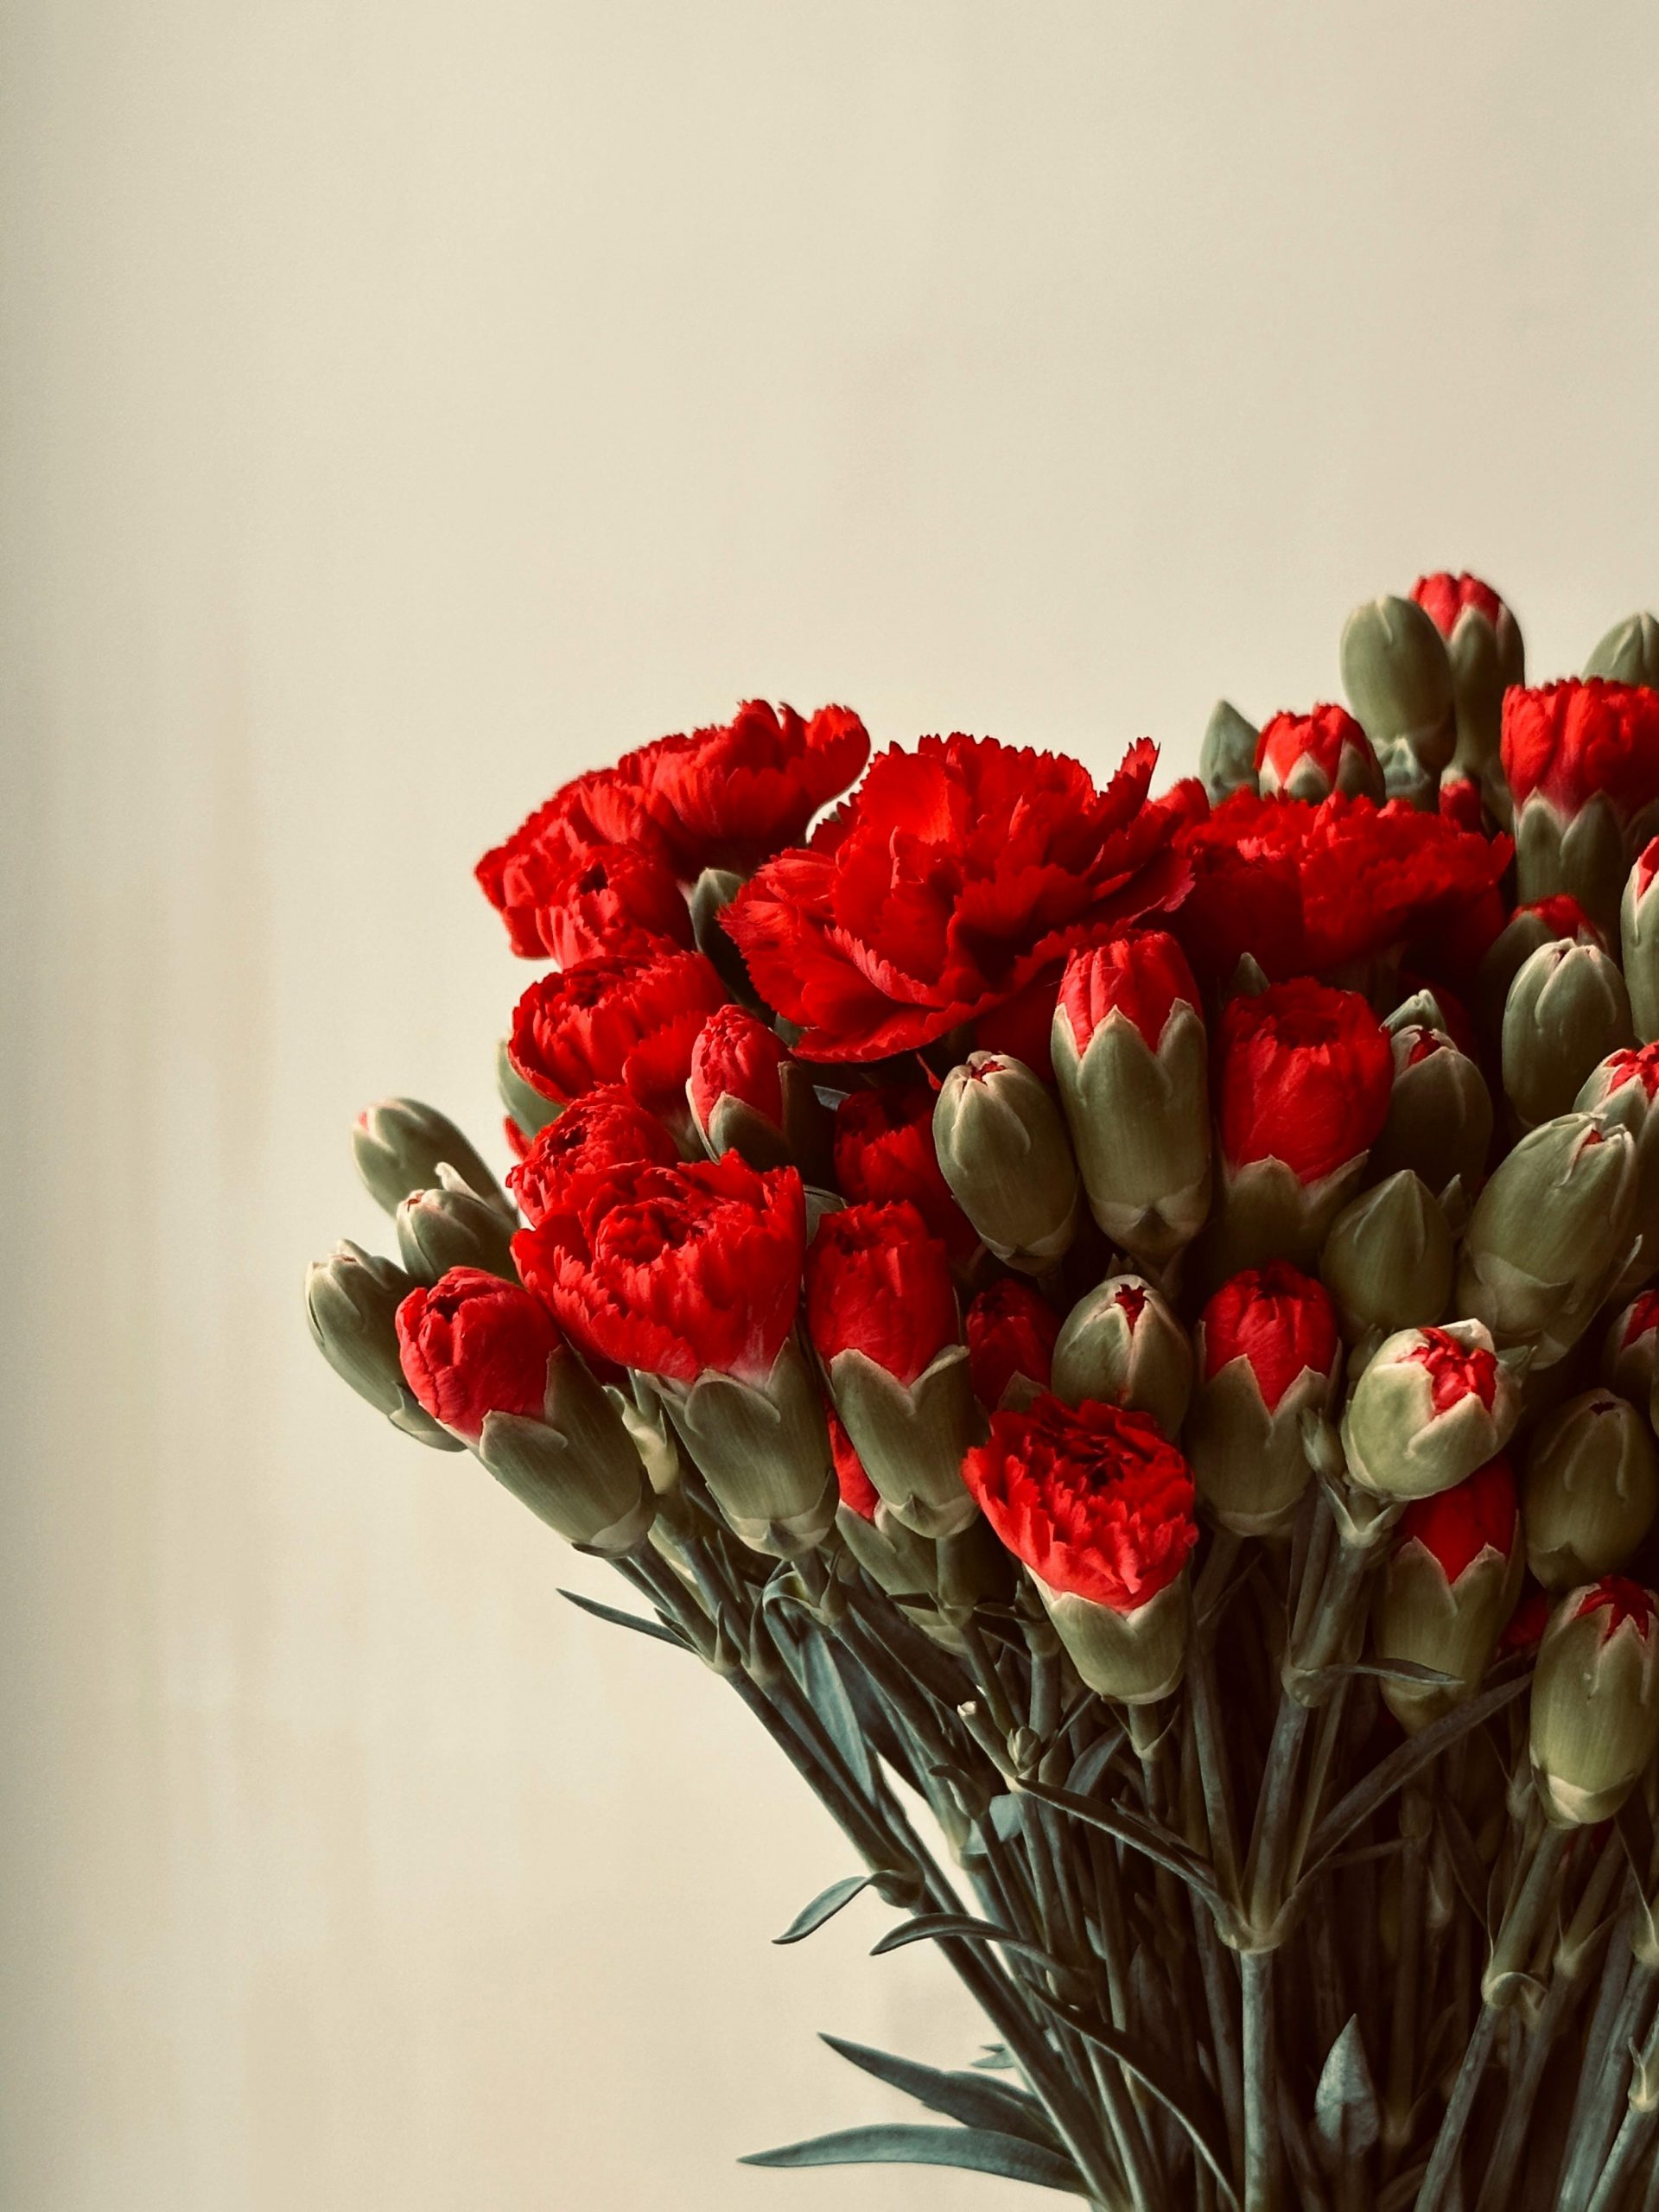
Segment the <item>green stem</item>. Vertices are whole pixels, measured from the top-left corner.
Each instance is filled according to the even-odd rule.
[[[1271,1950],[1241,1953],[1239,1961],[1242,1986],[1242,2059],[1244,2136],[1243,2212],[1279,2212],[1278,2194],[1279,2154],[1277,2078],[1272,1977],[1273,1956]]]

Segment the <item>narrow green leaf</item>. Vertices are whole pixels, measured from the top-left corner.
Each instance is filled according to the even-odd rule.
[[[1077,1758],[1066,1778],[1065,1789],[1075,1796],[1088,1797],[1103,1779],[1127,1739],[1127,1731],[1120,1726],[1106,1731]]]
[[[981,2056],[972,2061],[971,2065],[976,2070],[997,2072],[1013,2070],[1016,2063],[1005,2044],[997,2043],[983,2046]]]
[[[868,1740],[859,1724],[843,1681],[823,1632],[815,1628],[799,1634],[797,1641],[804,1690],[818,1718],[829,1732],[848,1768],[867,1798],[876,1795],[876,1780]]]
[[[836,1915],[848,1904],[871,1884],[874,1877],[868,1875],[845,1878],[827,1888],[804,1907],[780,1936],[773,1939],[774,1944],[787,1945],[804,1940]]]
[[[969,2126],[1009,2133],[1058,2152],[1061,2147],[1040,2107],[1025,2093],[976,2074],[942,2070],[825,2033],[821,2038],[830,2049],[853,2064],[927,2107]]]
[[[677,1630],[664,1621],[648,1619],[611,1606],[568,1589],[561,1589],[559,1593],[577,1608],[599,1619],[634,1630],[684,1650],[690,1648]]]
[[[1033,1960],[1052,1971],[1065,1974],[1074,1971],[1048,1951],[991,1923],[964,1916],[937,1913],[917,1916],[888,1931],[872,1949],[871,1956],[880,1956],[918,1941],[966,1939],[995,1943]]]
[[[1021,1784],[1022,1792],[1108,1834],[1167,1868],[1217,1910],[1223,1904],[1213,1868],[1171,1832],[1133,1813],[1100,1805],[1067,1791],[1032,1781]]]
[[[1411,1661],[1369,1659],[1327,1666],[1319,1670],[1317,1679],[1323,1681],[1365,1677],[1418,1687],[1440,1688],[1457,1688],[1459,1678]]]
[[[1082,2178],[1068,2158],[1014,2137],[983,2130],[888,2123],[850,2129],[744,2158],[740,2163],[759,2167],[791,2169],[840,2165],[888,2164],[942,2165],[979,2171],[1079,2196],[1086,2194]]]

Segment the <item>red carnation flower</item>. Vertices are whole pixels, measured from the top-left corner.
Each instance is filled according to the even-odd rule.
[[[517,909],[515,919],[518,931],[533,931],[536,943],[514,948],[568,965],[600,955],[639,959],[675,945],[689,947],[692,941],[691,914],[671,867],[647,849],[608,844],[576,857],[549,886],[543,904]]]
[[[877,757],[858,792],[815,836],[810,849],[784,852],[761,869],[724,915],[760,995],[804,1029],[797,1050],[809,1059],[868,1061],[916,1049],[1009,1001],[1071,950],[1178,896],[1185,874],[1170,844],[1182,801],[1148,802],[1155,747],[1141,741],[1103,791],[1075,760],[959,735],[925,738],[914,753],[891,748]]]
[[[851,1092],[839,1103],[834,1120],[834,1166],[840,1190],[850,1200],[861,1203],[906,1199],[916,1206],[933,1235],[942,1239],[954,1261],[964,1260],[978,1247],[978,1236],[953,1197],[938,1164],[932,1133],[933,1095],[925,1084]]]
[[[968,1347],[970,1378],[976,1396],[988,1411],[996,1411],[1017,1376],[1044,1392],[1049,1388],[1060,1318],[1034,1288],[1010,1275],[990,1285],[972,1300],[964,1317],[964,1333]]]
[[[690,880],[710,865],[747,874],[781,848],[799,842],[814,816],[857,779],[869,756],[869,739],[860,717],[845,708],[827,705],[805,720],[791,707],[746,702],[730,723],[665,738],[623,759],[617,772],[639,785],[647,812],[684,878]]]
[[[864,1522],[874,1523],[882,1500],[869,1478],[839,1416],[830,1408],[827,1416],[832,1456],[841,1503]]]
[[[1449,638],[1465,608],[1472,608],[1495,626],[1503,611],[1503,603],[1496,590],[1472,575],[1440,572],[1418,578],[1409,596],[1428,613],[1444,637]]]
[[[1410,1362],[1422,1367],[1430,1378],[1432,1407],[1435,1414],[1447,1413],[1468,1397],[1476,1395],[1489,1412],[1493,1407],[1497,1391],[1498,1363],[1493,1351],[1479,1344],[1466,1344],[1445,1329],[1428,1327],[1418,1332],[1420,1342],[1405,1356]]]
[[[1155,1052],[1172,1010],[1179,1002],[1198,1008],[1201,996],[1185,957],[1175,938],[1166,931],[1147,930],[1075,952],[1067,962],[1058,999],[1068,1020],[1080,1058],[1107,1015],[1116,1012],[1134,1026],[1151,1051]]]
[[[1266,1157],[1281,1160],[1305,1185],[1321,1179],[1369,1149],[1386,1119],[1392,1079],[1392,1057],[1388,1038],[1362,995],[1302,979],[1229,1001],[1221,1022],[1220,1135],[1226,1161],[1235,1169]]]
[[[1296,1380],[1308,1370],[1329,1380],[1337,1366],[1340,1341],[1334,1306],[1323,1284],[1282,1262],[1235,1275],[1211,1295],[1198,1321],[1205,1380],[1211,1380],[1233,1359],[1247,1360],[1266,1410],[1274,1412]]]
[[[667,843],[648,814],[640,789],[617,768],[589,772],[564,785],[478,862],[475,874],[487,898],[505,920],[513,951],[524,957],[540,957],[544,951],[542,916],[556,902],[572,867],[591,855],[619,846],[645,850],[660,860],[667,860]]]
[[[574,1211],[591,1192],[605,1185],[618,1169],[626,1171],[641,1165],[672,1166],[681,1158],[670,1131],[622,1085],[611,1084],[591,1090],[543,1127],[505,1179],[526,1221],[534,1228],[552,1211]]]
[[[541,1418],[544,1409],[549,1360],[563,1341],[551,1316],[529,1292],[480,1269],[451,1268],[431,1288],[417,1287],[402,1300],[395,1315],[400,1360],[410,1389],[431,1418],[476,1445],[486,1416],[493,1412]]]
[[[1516,1482],[1510,1464],[1501,1454],[1448,1490],[1408,1503],[1402,1516],[1395,1540],[1395,1550],[1414,1541],[1439,1564],[1448,1586],[1452,1585],[1489,1549],[1506,1560],[1511,1557],[1519,1526]]]
[[[1565,680],[1535,689],[1513,687],[1503,696],[1502,761],[1517,810],[1535,796],[1548,801],[1561,816],[1571,818],[1598,792],[1605,796],[1620,823],[1627,825],[1639,811],[1659,798],[1659,690],[1595,678]]]
[[[1259,734],[1255,758],[1258,785],[1262,797],[1287,796],[1318,803],[1335,791],[1370,793],[1381,799],[1383,790],[1382,771],[1367,734],[1357,721],[1338,704],[1319,704],[1305,715],[1285,711],[1273,716]]]
[[[902,1203],[855,1205],[824,1217],[806,1255],[806,1317],[810,1342],[827,1367],[842,1351],[858,1351],[908,1387],[946,1347],[959,1341],[957,1311],[948,1256],[914,1206]]]
[[[696,1039],[690,1059],[689,1093],[693,1116],[700,1128],[706,1128],[721,1096],[737,1097],[775,1127],[782,1127],[785,1113],[780,1071],[790,1055],[773,1031],[747,1009],[733,1003],[720,1007],[707,1018]]]
[[[600,957],[539,979],[523,995],[515,1011],[509,1051],[514,1070],[541,1095],[566,1104],[601,1084],[622,1083],[650,1109],[672,1122],[683,1122],[686,1113],[685,1087],[693,1046],[707,1015],[726,1001],[726,990],[712,964],[698,952],[676,950],[637,962]]]
[[[1072,1408],[1046,1395],[1026,1411],[995,1414],[988,1441],[967,1453],[963,1477],[1001,1541],[1053,1591],[1068,1592],[1122,1614],[1138,1609],[1178,1577],[1197,1541],[1192,1481],[1185,1460],[1147,1416],[1092,1400]]]
[[[759,1173],[729,1153],[718,1161],[620,1170],[605,1189],[517,1234],[512,1249],[522,1276],[584,1353],[687,1386],[709,1369],[759,1385],[770,1375],[794,1323],[804,1248],[804,1197],[798,1175],[789,1168]]]

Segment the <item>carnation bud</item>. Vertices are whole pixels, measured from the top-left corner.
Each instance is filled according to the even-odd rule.
[[[1617,1050],[1590,1072],[1574,1102],[1574,1110],[1589,1114],[1603,1130],[1617,1127],[1627,1131],[1635,1145],[1637,1175],[1635,1203],[1630,1227],[1635,1248],[1610,1294],[1616,1297],[1627,1296],[1659,1271],[1659,1043],[1631,1050]]]
[[[511,1255],[512,1226],[499,1207],[469,1189],[447,1161],[437,1168],[438,1188],[410,1193],[396,1210],[395,1221],[403,1264],[414,1281],[431,1284],[453,1268],[477,1268],[511,1282],[518,1280]]]
[[[1457,733],[1453,680],[1446,645],[1433,620],[1414,602],[1389,596],[1356,607],[1344,626],[1340,646],[1341,678],[1354,711],[1381,754],[1403,744],[1425,774],[1436,779],[1452,758]]]
[[[1496,1354],[1491,1336],[1478,1321],[1465,1320],[1442,1327],[1406,1329],[1385,1340],[1359,1376],[1342,1420],[1342,1438],[1351,1475],[1361,1486],[1383,1497],[1408,1501],[1433,1496],[1464,1481],[1502,1451],[1515,1427],[1520,1408],[1520,1389],[1510,1369]]]
[[[806,1322],[838,1415],[869,1479],[897,1518],[924,1537],[947,1537],[968,1527],[976,1510],[960,1477],[963,1454],[982,1432],[982,1417],[973,1394],[966,1349],[959,1340],[956,1301],[947,1254],[913,1206],[904,1203],[855,1205],[825,1218],[807,1254]]]
[[[1063,1324],[1053,1351],[1053,1395],[1071,1406],[1092,1399],[1147,1413],[1167,1439],[1178,1439],[1187,1410],[1193,1379],[1193,1353],[1185,1332],[1162,1296],[1140,1275],[1111,1276],[1075,1305]]]
[[[526,1084],[512,1066],[509,1043],[505,1038],[498,1043],[495,1070],[499,1096],[507,1113],[526,1141],[531,1141],[560,1113],[562,1109]]]
[[[1183,1432],[1198,1493],[1217,1521],[1241,1535],[1264,1535],[1281,1531],[1293,1517],[1312,1473],[1304,1440],[1305,1422],[1329,1412],[1335,1393],[1342,1350],[1334,1309],[1323,1285],[1281,1262],[1234,1277],[1209,1299],[1194,1335],[1199,1380]]]
[[[1524,652],[1522,637],[1513,614],[1496,592],[1471,575],[1443,573],[1419,579],[1411,597],[1427,612],[1445,639],[1452,678],[1457,727],[1455,764],[1463,772],[1501,802],[1505,795],[1499,762],[1502,702],[1506,688],[1524,682]]]
[[[451,1166],[461,1183],[512,1218],[512,1208],[496,1179],[466,1137],[446,1116],[415,1099],[394,1097],[378,1102],[359,1116],[353,1135],[353,1158],[359,1175],[372,1198],[391,1214],[411,1192],[429,1189],[437,1182],[440,1165]]]
[[[1602,1379],[1611,1389],[1638,1405],[1649,1404],[1659,1369],[1659,1289],[1644,1290],[1615,1316],[1603,1341],[1600,1370]]]
[[[1624,978],[1629,994],[1636,1035],[1644,1043],[1659,1039],[1659,898],[1652,889],[1659,869],[1659,837],[1647,843],[1632,866],[1625,883],[1620,909],[1620,933]]]
[[[1503,1022],[1502,1053],[1504,1089],[1523,1126],[1534,1127],[1568,1110],[1586,1076],[1606,1054],[1633,1042],[1628,997],[1617,964],[1599,949],[1558,940],[1541,946],[1523,963],[1509,991]]]
[[[1659,1748],[1659,1599],[1634,1582],[1614,1577],[1573,1591],[1559,1602],[1541,1643],[1530,1693],[1530,1756],[1535,1783],[1550,1820],[1559,1826],[1591,1826],[1611,1819],[1621,1808]]]
[[[1560,940],[1607,950],[1603,934],[1576,899],[1562,893],[1527,906],[1517,906],[1481,959],[1475,986],[1476,1006],[1483,1037],[1495,1056],[1501,1046],[1502,1023],[1510,987],[1527,959],[1541,946]]]
[[[689,1385],[658,1377],[654,1385],[682,1441],[734,1535],[752,1548],[776,1557],[794,1558],[820,1545],[835,1520],[838,1497],[826,1423],[826,1410],[808,1361],[792,1336],[784,1344],[766,1378],[757,1382],[711,1368]]]
[[[314,1263],[306,1273],[307,1319],[314,1341],[331,1366],[365,1401],[405,1433],[442,1450],[457,1450],[462,1446],[426,1413],[406,1386],[400,1360],[395,1320],[398,1306],[416,1286],[410,1276],[389,1261],[369,1254],[352,1242],[341,1242],[327,1261]]]
[[[1592,652],[1582,672],[1586,678],[1596,677],[1628,684],[1659,689],[1659,618],[1644,611],[1630,616],[1605,633]]]
[[[969,1370],[975,1395],[988,1413],[1008,1408],[1022,1408],[1050,1388],[1054,1348],[1060,1324],[1058,1314],[1033,1287],[1013,1275],[995,1281],[972,1300],[963,1318],[963,1332],[969,1350]]]
[[[1217,806],[1237,790],[1256,791],[1255,763],[1258,732],[1228,701],[1221,700],[1211,712],[1200,746],[1198,771],[1211,804]]]
[[[655,1495],[639,1453],[618,1408],[566,1344],[550,1357],[543,1410],[538,1418],[495,1411],[486,1415],[474,1450],[482,1464],[518,1499],[569,1541],[613,1555],[626,1553],[644,1541],[656,1512]]]
[[[1065,1254],[1075,1235],[1078,1208],[1078,1173],[1059,1110],[1046,1085],[1019,1059],[990,1052],[975,1052],[945,1078],[934,1105],[932,1128],[938,1163],[952,1193],[987,1247],[998,1259],[1032,1273],[1046,1272]]]
[[[733,1149],[759,1169],[794,1163],[814,1183],[827,1181],[830,1169],[829,1119],[817,1096],[810,1070],[794,1058],[772,1029],[744,1007],[730,1003],[708,1016],[693,1048],[686,1091],[692,1124],[708,1154],[715,1159]]]
[[[724,926],[723,917],[747,879],[729,869],[709,866],[702,871],[688,894],[694,944],[713,965],[725,987],[739,1000],[752,1001],[753,988],[744,958]]]
[[[1486,1669],[1516,1602],[1523,1567],[1514,1477],[1506,1460],[1499,1456],[1452,1488],[1408,1505],[1397,1525],[1375,1614],[1374,1644],[1378,1659],[1423,1667],[1455,1678],[1456,1688],[1382,1679],[1382,1699],[1408,1732],[1416,1733],[1473,1694]]]
[[[1478,1063],[1458,1048],[1444,1028],[1410,1023],[1397,1027],[1389,1024],[1393,1076],[1386,1120],[1367,1161],[1370,1174],[1384,1179],[1409,1169],[1438,1197],[1456,1179],[1470,1193],[1478,1187],[1491,1148],[1494,1116],[1491,1096]]]
[[[1303,715],[1284,711],[1274,716],[1261,731],[1255,760],[1258,787],[1262,798],[1277,796],[1318,804],[1335,792],[1348,796],[1363,795],[1380,802],[1383,796],[1383,774],[1374,748],[1361,725],[1338,706],[1325,704]]]
[[[1147,931],[1073,953],[1062,979],[1054,1015],[1052,1049],[1055,1077],[1091,1211],[1107,1238],[1145,1264],[1160,1268],[1191,1240],[1208,1216],[1211,1191],[1211,1142],[1206,1039],[1198,988],[1181,950],[1166,932]]]
[[[1332,1294],[1351,1343],[1373,1331],[1381,1337],[1439,1319],[1451,1294],[1454,1268],[1452,1240],[1444,1209],[1419,1176],[1403,1169],[1361,1194],[1338,1215],[1324,1244],[1320,1273]]]
[[[1647,1533],[1659,1503],[1659,1457],[1643,1417],[1630,1403],[1604,1389],[1573,1398],[1534,1431],[1528,1459],[1524,1500],[1528,1558],[1535,1579],[1549,1589],[1560,1590],[1599,1579],[1627,1565]]]
[[[1481,1320],[1499,1346],[1530,1345],[1537,1365],[1547,1366],[1565,1355],[1592,1319],[1608,1282],[1628,1250],[1637,1184],[1635,1147],[1626,1130],[1603,1129],[1587,1115],[1568,1113],[1528,1133],[1497,1168],[1480,1195],[1465,1234],[1455,1296],[1459,1308]]]

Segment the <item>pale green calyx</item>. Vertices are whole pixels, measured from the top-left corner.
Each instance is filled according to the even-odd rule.
[[[1654,894],[1655,875],[1647,869],[1643,856],[1639,855],[1628,873],[1621,899],[1619,929],[1624,976],[1637,1036],[1643,1044],[1659,1039],[1659,898]]]
[[[1185,1571],[1141,1606],[1123,1613],[1075,1593],[1055,1591],[1033,1573],[1033,1585],[1083,1681],[1099,1695],[1128,1706],[1151,1705],[1172,1694],[1180,1683],[1191,1632],[1191,1598],[1188,1575]]]
[[[1403,1168],[1362,1193],[1340,1212],[1325,1239],[1319,1267],[1351,1342],[1373,1331],[1382,1336],[1440,1319],[1450,1295],[1454,1269],[1452,1238],[1443,1207],[1419,1175]]]
[[[966,1452],[984,1439],[986,1420],[972,1393],[965,1346],[948,1345],[914,1381],[906,1385],[858,1349],[843,1350],[827,1363],[827,1378],[838,1415],[872,1484],[897,1518],[920,1535],[938,1539],[954,1535],[970,1525],[978,1510],[961,1476]]]
[[[1570,1592],[1557,1605],[1540,1648],[1531,1689],[1529,1745],[1535,1779],[1548,1815],[1560,1827],[1588,1826],[1610,1819],[1619,1810],[1659,1749],[1659,1625],[1654,1618],[1650,1592],[1645,1611],[1616,1618],[1621,1609],[1603,1600],[1594,1585]]]
[[[1659,620],[1650,612],[1641,612],[1612,626],[1597,644],[1582,671],[1586,677],[1596,677],[1653,688],[1659,687]]]
[[[439,1166],[437,1188],[411,1193],[397,1207],[395,1218],[401,1257],[410,1276],[420,1283],[433,1284],[453,1267],[475,1268],[514,1283],[519,1280],[510,1252],[513,1227],[498,1206],[472,1191],[448,1163]]]
[[[1225,699],[1218,702],[1211,715],[1201,741],[1198,771],[1211,804],[1219,804],[1238,790],[1256,791],[1255,754],[1260,731]]]
[[[566,1540],[610,1554],[625,1554],[644,1541],[656,1513],[656,1500],[640,1457],[613,1403],[569,1347],[563,1345],[550,1356],[543,1421],[497,1411],[486,1414],[475,1451],[480,1460],[501,1484]]]
[[[1452,1582],[1436,1557],[1419,1541],[1409,1539],[1397,1545],[1386,1567],[1374,1614],[1372,1643],[1378,1659],[1406,1662],[1453,1678],[1450,1684],[1424,1684],[1384,1678],[1381,1685],[1382,1699],[1408,1733],[1416,1733],[1470,1696],[1480,1683],[1517,1598],[1524,1567],[1523,1548],[1516,1541],[1507,1554],[1488,1542]]]
[[[1205,1027],[1198,1010],[1181,999],[1173,1006],[1154,1048],[1120,1008],[1109,1011],[1081,1053],[1065,1005],[1057,1007],[1051,1039],[1055,1077],[1090,1210],[1107,1238],[1144,1265],[1160,1268],[1196,1235],[1208,1217],[1211,1189],[1211,1134]]]
[[[1166,1438],[1179,1438],[1192,1389],[1193,1352],[1187,1334],[1161,1294],[1141,1276],[1125,1274],[1109,1277],[1075,1305],[1061,1326],[1053,1351],[1052,1387],[1055,1395],[1071,1406],[1096,1399],[1149,1414]]]
[[[1396,1027],[1389,1021],[1394,1072],[1387,1118],[1369,1157],[1368,1170],[1374,1178],[1383,1179],[1409,1169],[1438,1197],[1455,1178],[1468,1190],[1478,1185],[1490,1152],[1493,1127],[1493,1108],[1488,1087],[1477,1063],[1458,1048],[1439,1023],[1406,1022]]]
[[[834,1523],[838,1496],[823,1403],[810,1364],[795,1339],[787,1339],[764,1384],[753,1385],[710,1370],[688,1386],[658,1379],[654,1386],[664,1408],[733,1533],[753,1548],[785,1559],[813,1549]]]

